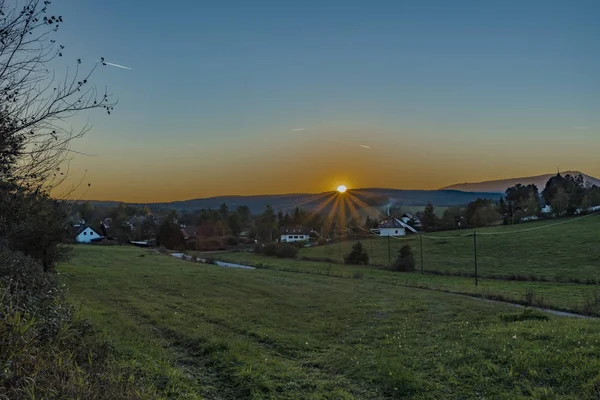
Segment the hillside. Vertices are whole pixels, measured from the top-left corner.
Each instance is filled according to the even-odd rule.
[[[463,183],[451,185],[440,189],[441,190],[456,190],[466,192],[483,192],[504,193],[507,188],[520,183],[521,185],[535,184],[540,191],[544,189],[546,183],[554,174],[545,174],[543,175],[497,180],[469,183]],[[568,174],[573,175],[582,174],[587,182],[600,186],[600,179],[584,174],[578,171],[566,171],[561,173],[563,176]]]
[[[333,196],[336,192],[326,192],[317,194],[287,194],[244,196],[223,196],[162,203],[154,203],[146,204],[152,209],[171,209],[179,211],[189,211],[201,209],[218,209],[222,203],[226,203],[230,209],[243,205],[247,205],[253,213],[258,213],[264,210],[266,205],[270,205],[276,210],[289,210],[299,206],[306,209],[312,209],[322,204],[329,196]],[[497,193],[475,192],[471,193],[454,190],[407,190],[375,188],[348,190],[350,194],[371,206],[384,206],[392,203],[404,206],[423,206],[429,202],[437,206],[444,207],[468,203],[480,197],[496,200],[501,196]],[[119,203],[112,201],[89,201],[94,204],[101,206],[113,206]],[[142,206],[145,204],[132,204]]]

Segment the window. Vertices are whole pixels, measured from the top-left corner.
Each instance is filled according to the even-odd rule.
[[[294,236],[295,239],[298,239],[298,236]]]
[[[398,234],[398,230],[395,230],[395,233]]]
[[[85,231],[82,233],[85,235],[87,235],[87,232]]]

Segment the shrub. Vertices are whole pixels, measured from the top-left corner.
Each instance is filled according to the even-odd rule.
[[[230,236],[225,236],[221,239],[222,243],[228,246],[237,246],[239,242],[239,240],[234,236],[228,235]]]
[[[203,251],[214,251],[222,249],[224,247],[222,242],[219,238],[215,237],[210,237],[212,238],[198,239],[196,245],[196,250]]]
[[[359,241],[353,245],[351,252],[344,256],[344,263],[346,264],[367,265],[369,261],[369,255],[367,251],[363,248],[362,243]]]
[[[276,256],[277,254],[278,247],[277,243],[269,243],[264,246],[263,245],[262,252],[263,254],[269,256]]]
[[[290,244],[284,243],[282,244],[278,244],[277,247],[276,252],[276,256],[280,258],[295,258],[298,252],[298,248],[295,246]]]
[[[263,250],[263,245],[259,243],[255,243],[253,247],[253,252],[257,254],[261,254]]]
[[[394,263],[394,268],[402,272],[410,272],[415,270],[415,261],[413,253],[410,245],[404,245],[399,251],[398,256]]]
[[[243,237],[239,237],[238,239],[237,237],[238,243],[238,244],[243,245],[248,244],[249,242],[249,240],[247,238]]]
[[[197,250],[197,241],[193,239],[189,239],[191,240],[187,240],[185,244],[185,249],[188,250]]]
[[[307,242],[305,241],[295,241],[297,242],[293,242],[290,244],[298,249],[304,248]]]
[[[88,321],[77,319],[71,306],[67,304],[55,276],[44,272],[41,264],[28,257],[4,249],[0,249],[0,324],[0,363],[3,369],[0,375],[0,397],[9,399],[40,398],[138,399],[154,397],[150,390],[136,387],[134,381],[121,378],[133,375],[134,371],[120,367],[116,351],[96,333]]]
[[[321,238],[318,239],[316,243],[318,244],[316,245],[324,245],[328,242],[327,241],[326,239],[321,237]]]

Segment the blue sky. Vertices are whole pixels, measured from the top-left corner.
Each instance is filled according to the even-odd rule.
[[[87,170],[95,188],[85,196],[148,201],[216,195],[328,190],[335,182],[365,187],[433,188],[461,181],[549,173],[559,166],[600,176],[597,153],[600,143],[600,46],[596,43],[600,35],[600,2],[594,1],[218,1],[141,2],[108,0],[100,2],[55,1],[51,7],[66,19],[58,39],[67,46],[65,56],[94,62],[100,56],[133,69],[103,68],[93,81],[106,86],[120,100],[113,115],[91,114],[94,130],[73,148],[98,155],[74,161],[75,171]],[[153,179],[169,180],[174,188],[168,193],[157,191]],[[305,173],[290,180],[281,164]],[[367,144],[369,149],[351,144]]]

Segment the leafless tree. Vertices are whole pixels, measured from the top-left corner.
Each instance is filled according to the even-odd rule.
[[[89,81],[98,66],[105,64],[103,57],[86,71],[82,71],[82,59],[73,60],[74,66],[68,69],[64,77],[59,79],[51,68],[52,62],[62,57],[67,50],[52,38],[63,22],[63,17],[49,14],[50,1],[32,0],[0,0],[0,179],[9,180],[27,188],[47,190],[61,183],[66,177],[66,171],[60,170],[75,152],[70,148],[73,140],[81,137],[90,129],[87,125],[75,131],[64,122],[80,111],[100,108],[110,114],[115,104],[106,91],[100,92]]]

